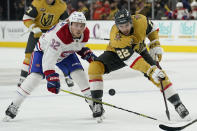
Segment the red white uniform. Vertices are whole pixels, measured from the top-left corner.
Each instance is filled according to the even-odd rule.
[[[88,41],[89,37],[89,29],[86,27],[82,35],[79,39],[73,39],[71,32],[70,32],[68,23],[64,22],[58,24],[51,29],[45,34],[40,38],[36,49],[43,52],[44,53],[42,61],[43,67],[43,72],[45,72],[47,70],[55,70],[55,64],[61,61],[65,58],[69,56],[71,54],[80,51],[85,45]]]

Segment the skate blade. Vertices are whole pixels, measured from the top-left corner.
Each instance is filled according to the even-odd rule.
[[[2,121],[5,122],[9,122],[12,118],[9,116],[5,116]]]
[[[97,122],[98,123],[102,123],[103,122],[103,118],[101,117],[97,117],[95,118]]]
[[[192,119],[190,115],[188,115],[184,118],[182,119],[185,121],[191,121]]]

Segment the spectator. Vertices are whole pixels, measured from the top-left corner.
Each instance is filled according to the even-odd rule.
[[[127,9],[128,7],[128,0],[120,0],[117,6],[118,6],[118,9]]]
[[[85,4],[82,0],[79,0],[78,3],[78,11],[83,13],[86,17],[87,19],[89,11]]]
[[[197,17],[197,2],[195,1],[194,0],[191,4],[191,10],[192,8],[190,15],[190,19],[195,19],[196,21]]]
[[[163,7],[161,5],[159,1],[158,0],[155,4],[155,19],[159,20],[164,19],[166,15],[165,16],[166,9]]]
[[[73,12],[77,10],[74,8],[73,7],[71,3],[72,2],[67,2],[67,11],[69,15]]]
[[[108,19],[110,12],[110,4],[108,0],[106,0],[104,3],[104,17],[103,15],[104,19],[103,17],[104,20]]]
[[[95,8],[93,15],[93,20],[102,20],[105,12],[104,13],[105,9],[103,6],[103,3],[102,2],[98,0],[94,6],[94,10]]]
[[[176,6],[176,10],[174,10],[173,15],[174,20],[175,19],[184,20],[189,19],[189,14],[187,10],[187,8],[186,10],[183,6],[183,3],[182,2],[178,2]]]
[[[118,10],[117,6],[117,2],[113,1],[110,5],[110,13],[108,19],[109,20],[114,20],[114,16],[115,14]]]
[[[14,3],[15,13],[15,20],[22,20],[24,13],[25,4],[25,0],[18,0]]]
[[[190,3],[188,0],[182,0],[183,6],[185,8],[190,12],[191,12],[191,8]]]

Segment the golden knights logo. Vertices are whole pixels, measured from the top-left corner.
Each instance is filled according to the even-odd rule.
[[[45,13],[44,12],[41,18],[41,24],[44,26],[50,26],[53,20],[54,15]]]

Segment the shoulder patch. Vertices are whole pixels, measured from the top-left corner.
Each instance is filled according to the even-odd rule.
[[[73,42],[72,35],[69,30],[69,25],[67,24],[63,26],[56,34],[61,41],[65,44],[71,44],[69,43]]]

